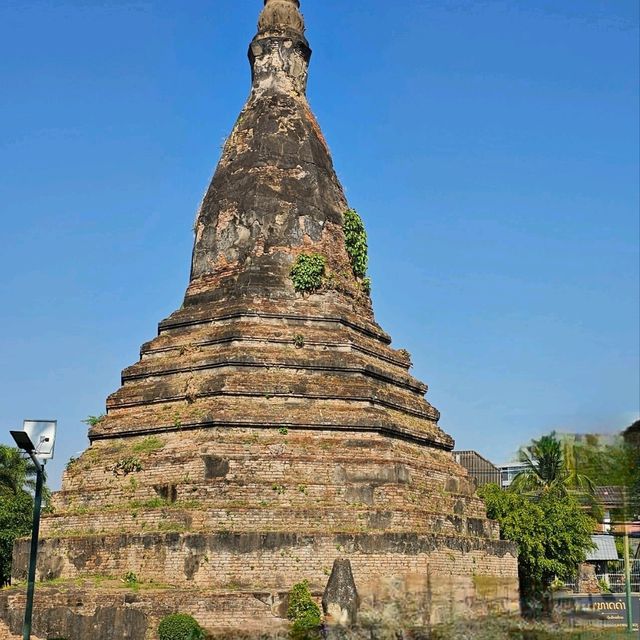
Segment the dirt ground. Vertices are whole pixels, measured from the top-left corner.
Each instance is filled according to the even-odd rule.
[[[22,636],[18,636],[11,634],[4,622],[0,621],[0,640],[22,640]],[[32,635],[32,640],[44,640],[36,637]]]

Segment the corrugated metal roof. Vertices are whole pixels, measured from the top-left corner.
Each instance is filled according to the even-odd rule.
[[[596,548],[589,551],[587,555],[587,561],[600,561],[617,560],[619,559],[617,549],[616,549],[614,536],[608,535],[592,535],[591,538],[596,547]]]

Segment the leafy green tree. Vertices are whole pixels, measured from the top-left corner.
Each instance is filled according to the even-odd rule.
[[[625,442],[621,436],[612,440],[604,442],[598,436],[594,435],[574,444],[576,452],[576,463],[580,469],[592,476],[595,482],[600,486],[633,486],[640,474],[640,465],[638,464],[640,456],[640,450]]]
[[[621,437],[605,441],[596,435],[591,435],[580,441],[573,443],[576,467],[580,473],[588,475],[596,486],[611,486],[622,487],[626,489],[627,504],[618,509],[617,515],[623,517],[633,517],[640,514],[640,449],[627,442]],[[630,513],[624,513],[626,509]]]
[[[554,578],[569,580],[575,575],[578,565],[585,561],[588,550],[592,547],[591,534],[596,523],[580,506],[572,496],[552,491],[546,491],[536,496],[529,496],[510,491],[504,491],[494,484],[489,484],[479,489],[479,493],[486,503],[488,516],[500,523],[502,539],[514,541],[518,546],[518,568],[524,613],[531,615],[540,611],[545,601],[545,596]]]
[[[14,541],[18,538],[29,535],[31,530],[33,505],[33,497],[26,491],[20,490],[15,493],[7,491],[0,492],[0,587],[8,584],[11,577],[11,566]]]
[[[519,450],[519,460],[526,465],[524,470],[517,475],[512,484],[514,490],[540,491],[544,492],[559,489],[562,485],[564,478],[564,465],[561,442],[552,434],[543,436],[538,440],[532,440],[531,444]]]
[[[32,522],[33,506],[33,498],[32,493],[35,488],[36,469],[31,461],[23,457],[19,449],[0,445],[0,585],[5,585],[10,581],[12,556],[14,541],[18,538],[30,535]],[[46,487],[43,487],[43,501],[45,510],[49,508],[50,493]]]

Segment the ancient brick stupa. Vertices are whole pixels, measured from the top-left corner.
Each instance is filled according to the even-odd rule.
[[[321,595],[335,559],[350,559],[363,613],[395,601],[404,617],[433,621],[517,606],[517,573],[514,546],[501,540],[466,472],[452,460],[453,439],[438,427],[439,413],[424,398],[427,386],[411,376],[409,354],[390,346],[391,339],[374,321],[366,280],[363,235],[333,168],[329,150],[305,97],[310,51],[298,0],[266,0],[249,53],[252,71],[252,92],[229,138],[197,219],[190,281],[182,307],[159,325],[159,336],[143,346],[139,362],[123,371],[121,388],[107,400],[107,415],[89,430],[91,447],[67,469],[51,515],[43,520],[38,579],[55,583],[38,587],[34,631],[48,638],[53,634],[73,640],[151,639],[162,616],[177,611],[193,614],[206,629],[275,629],[286,624],[286,595],[294,583],[307,579],[314,593]],[[0,613],[15,632],[21,625],[23,591],[3,592]],[[16,545],[14,578],[25,577],[27,541]]]

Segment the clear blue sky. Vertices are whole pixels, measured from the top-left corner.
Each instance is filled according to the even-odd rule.
[[[551,429],[583,431],[621,429],[638,415],[638,288],[638,0],[302,0],[313,52],[309,94],[350,200],[369,226],[376,319],[394,338],[394,346],[412,351],[416,375],[430,385],[429,400],[442,411],[441,424],[463,448],[475,448],[500,463],[530,438]],[[0,441],[24,418],[59,418],[59,451],[51,472],[55,487],[65,461],[87,445],[84,416],[102,413],[106,396],[118,388],[121,369],[137,360],[139,345],[155,335],[157,323],[179,306],[187,282],[195,212],[217,162],[221,147],[249,91],[246,51],[262,2],[253,0],[1,0],[0,5],[0,314]]]

